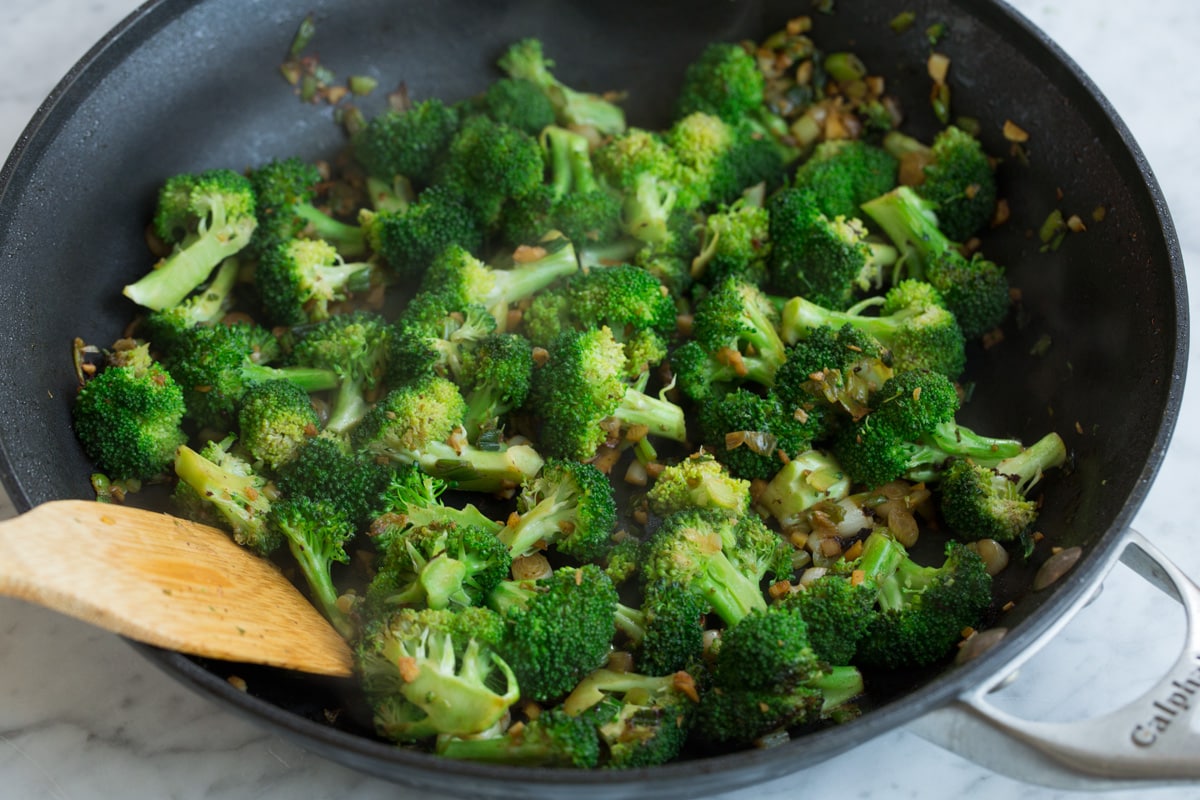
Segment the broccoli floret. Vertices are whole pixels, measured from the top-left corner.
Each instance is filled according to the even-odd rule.
[[[914,370],[897,374],[880,388],[873,411],[839,432],[833,442],[834,455],[856,482],[876,487],[901,476],[916,480],[937,481],[952,457],[968,458],[989,466],[1019,453],[1023,448],[1018,440],[984,436],[956,423],[959,400],[953,384],[940,373],[926,370]]]
[[[238,427],[240,444],[252,458],[264,462],[270,470],[276,470],[293,459],[307,442],[319,433],[320,421],[308,392],[288,380],[276,379],[253,384],[244,394],[238,412]]]
[[[461,372],[458,379],[466,404],[466,410],[463,422],[469,441],[476,442],[483,431],[499,430],[506,414],[523,406],[530,390],[533,366],[532,346],[522,335],[511,333],[494,333],[479,340],[478,345],[464,352]]]
[[[352,140],[353,155],[370,175],[390,184],[399,176],[420,185],[427,185],[432,182],[460,122],[458,111],[435,97],[415,103],[405,110],[387,110],[375,116],[355,134]]]
[[[339,438],[329,435],[320,435],[308,440],[297,452],[294,458],[281,467],[276,479],[277,486],[284,496],[303,497],[330,502],[359,528],[366,527],[374,516],[384,508],[383,494],[391,481],[391,469],[372,460],[355,457]]]
[[[602,182],[623,194],[635,188],[640,176],[648,174],[662,181],[673,182],[681,169],[678,159],[661,133],[641,128],[629,128],[621,134],[602,142],[592,153],[592,161],[597,175]]]
[[[712,207],[735,202],[747,187],[762,183],[772,189],[784,179],[784,163],[773,140],[762,136],[750,125],[728,123],[716,116],[696,111],[676,121],[667,132],[667,141],[681,166],[675,180],[681,190],[678,199],[681,208],[691,210],[702,206]]]
[[[540,242],[541,252],[532,260],[522,260],[505,269],[485,263],[461,247],[451,246],[432,262],[421,283],[422,291],[442,296],[449,310],[462,312],[473,306],[483,306],[494,316],[501,331],[506,327],[509,305],[534,295],[560,278],[579,270],[573,245],[563,236]]]
[[[691,676],[685,672],[658,676],[602,669],[587,675],[562,703],[562,709],[568,714],[592,720],[597,727],[606,746],[602,766],[615,769],[648,767],[669,762],[679,755],[688,737],[695,706],[695,686]]]
[[[707,216],[703,228],[699,253],[691,263],[691,277],[710,286],[731,278],[759,286],[766,284],[768,277],[768,265],[771,261],[770,214],[760,201],[744,197]]]
[[[255,382],[277,379],[290,380],[309,392],[336,388],[339,382],[333,370],[305,367],[275,367],[262,363],[278,345],[269,331],[250,322],[195,327],[179,334],[172,350],[162,353],[162,362],[183,391],[187,417],[198,425],[228,431],[236,420],[237,410],[247,389]]]
[[[697,422],[703,444],[734,476],[748,480],[770,480],[788,460],[810,449],[816,439],[824,434],[824,419],[816,410],[803,418],[785,407],[773,393],[761,394],[746,388],[739,388],[731,392],[707,398],[697,409]]]
[[[539,475],[526,483],[517,499],[517,513],[498,534],[499,539],[508,547],[514,557],[526,555],[542,547],[548,547],[580,561],[596,561],[611,545],[611,535],[616,522],[616,504],[612,486],[607,477],[595,465],[552,458],[547,460]]]
[[[644,425],[648,435],[682,443],[687,439],[684,411],[681,407],[667,400],[650,396],[627,383],[628,367],[624,349],[607,327],[583,331],[565,330],[550,343],[547,362],[535,371],[531,401],[533,410],[540,419],[542,428],[541,442],[548,456],[586,460],[593,458],[601,446],[621,441],[621,430]]]
[[[451,759],[531,767],[560,767],[593,768],[600,765],[603,752],[599,729],[590,718],[569,715],[558,707],[540,712],[534,719],[515,723],[498,735],[465,738],[445,737],[438,739],[437,754]]]
[[[753,284],[734,278],[727,278],[704,295],[696,305],[692,322],[692,338],[675,349],[671,356],[671,366],[680,388],[691,399],[701,402],[717,397],[747,382],[770,388],[774,383],[776,372],[786,359],[785,345],[777,331],[778,314],[769,297]]]
[[[453,482],[462,490],[493,492],[511,491],[540,470],[544,459],[530,446],[524,444],[485,450],[468,443],[462,425],[467,406],[455,384],[444,378],[430,376],[392,390],[369,411],[353,432],[353,443],[362,457],[384,459],[400,464],[419,464],[426,473]]]
[[[1061,467],[1067,460],[1066,445],[1058,434],[1050,433],[1016,455],[1004,459],[990,467],[965,459],[954,460],[946,469],[939,484],[939,500],[943,518],[958,538],[969,541],[988,538],[1003,542],[1015,541],[1028,531],[1037,517],[1039,504],[1028,496],[1032,487],[1038,483],[1047,468]]]
[[[442,292],[418,292],[395,321],[392,341],[389,372],[398,378],[403,376],[412,381],[433,373],[457,381],[462,380],[469,353],[486,338],[495,334],[497,320],[483,306],[469,306],[460,309]]]
[[[549,168],[549,181],[535,191],[515,199],[506,207],[502,224],[504,236],[513,244],[534,244],[550,231],[557,230],[572,242],[600,244],[606,243],[618,237],[621,230],[622,203],[619,195],[601,186],[595,176],[587,138],[580,133],[557,126],[549,126],[538,136]]]
[[[813,409],[827,404],[845,412],[852,419],[858,419],[870,410],[872,398],[885,382],[895,374],[892,356],[872,335],[848,323],[837,329],[825,325],[809,330],[806,338],[788,347],[784,364],[778,369],[773,390],[787,408],[796,413],[812,413]]]
[[[472,208],[484,231],[497,231],[505,207],[514,198],[519,198],[534,191],[542,185],[544,166],[541,147],[532,135],[484,116],[474,116],[465,121],[451,143],[435,182],[452,189]]]
[[[819,450],[808,450],[789,459],[768,482],[756,498],[756,505],[774,518],[785,531],[799,524],[808,510],[819,503],[827,501],[838,501],[849,495],[851,484],[850,478],[830,454]]]
[[[273,325],[292,326],[328,319],[333,312],[332,306],[349,299],[357,292],[370,290],[376,266],[370,262],[346,263],[332,244],[323,240],[294,238],[282,241],[262,254],[255,268],[254,281],[267,319]]]
[[[339,385],[325,427],[334,432],[343,433],[354,427],[368,410],[367,398],[388,384],[394,330],[380,314],[359,310],[334,316],[312,325],[293,330],[298,334],[290,355],[291,362],[296,365],[333,371],[339,377]]]
[[[178,345],[179,337],[197,326],[218,324],[233,305],[235,288],[241,264],[237,256],[225,259],[217,269],[211,281],[177,305],[147,314],[138,330],[138,336],[148,341],[154,353],[167,352]]]
[[[357,225],[340,221],[314,205],[316,188],[323,180],[316,166],[295,157],[272,161],[249,171],[248,178],[256,200],[258,226],[250,243],[250,252],[257,257],[275,248],[281,242],[308,233],[334,245],[342,256],[355,259],[366,254],[365,232]]]
[[[386,546],[374,577],[367,589],[367,606],[376,609],[392,605],[404,605],[441,609],[482,605],[500,582],[508,577],[512,561],[508,549],[491,530],[471,524],[445,520],[426,525],[410,527],[385,539]]]
[[[896,248],[869,239],[864,225],[856,216],[828,216],[820,210],[816,194],[810,189],[790,188],[773,195],[768,204],[770,249],[768,287],[772,292],[786,297],[801,296],[816,304],[837,310],[848,308],[858,297],[881,288],[885,282],[885,272],[897,259]]]
[[[807,625],[809,646],[820,661],[831,666],[853,664],[859,641],[866,633],[875,612],[876,594],[874,584],[839,571],[830,571],[794,589],[779,599],[778,604],[797,611]]]
[[[748,744],[772,732],[792,727],[812,725],[830,718],[864,690],[861,675],[854,667],[825,665],[811,648],[806,622],[797,609],[776,603],[765,610],[753,611],[723,632],[712,673],[712,684],[701,694],[695,730],[702,742]]]
[[[493,535],[498,534],[504,525],[487,517],[473,503],[446,505],[441,498],[451,484],[423,472],[416,463],[390,470],[388,482],[383,490],[381,513],[371,524],[371,534],[376,540],[378,549],[385,551],[391,548],[390,539],[413,527],[468,526],[484,530]]]
[[[883,298],[871,297],[844,311],[823,307],[803,297],[793,297],[785,303],[781,313],[780,332],[784,341],[790,344],[804,340],[812,330],[824,326],[838,328],[848,324],[872,336],[891,353],[895,372],[917,369],[934,370],[956,380],[965,368],[965,338],[955,316],[947,307],[940,292],[930,284],[915,280],[905,280],[890,289]],[[863,313],[878,306],[878,314]]]
[[[176,450],[174,468],[179,479],[172,498],[188,518],[220,527],[230,532],[237,543],[266,556],[276,550],[283,540],[281,532],[269,524],[268,517],[272,504],[266,478],[241,456],[231,450],[233,439],[229,437],[221,441],[209,441],[199,452],[184,444]]]
[[[536,84],[529,80],[503,77],[491,82],[483,94],[469,104],[471,108],[485,114],[498,122],[506,124],[535,136],[556,122],[556,110],[546,93]]]
[[[812,191],[818,210],[830,219],[859,217],[862,204],[893,189],[897,182],[898,163],[895,157],[882,148],[859,139],[840,139],[821,142],[795,172],[793,186],[799,189],[808,189]]]
[[[715,115],[728,122],[735,122],[761,108],[764,102],[765,79],[754,58],[744,47],[734,43],[716,42],[706,46],[697,58],[686,69],[677,101],[676,117],[684,117],[697,111]]]
[[[335,505],[325,501],[300,496],[280,499],[272,503],[267,523],[281,534],[297,564],[314,600],[324,615],[341,635],[349,641],[356,635],[356,628],[348,613],[339,603],[339,593],[333,582],[332,570],[335,563],[344,564],[350,562],[345,546],[355,535],[356,527]]]
[[[72,406],[74,430],[87,455],[95,466],[114,480],[148,479],[162,474],[174,459],[176,449],[188,439],[181,427],[185,410],[183,392],[168,372],[150,356],[148,344],[130,344],[134,346],[110,354],[107,366],[81,386]]]
[[[498,651],[511,666],[521,688],[523,698],[541,702],[551,701],[566,695],[582,678],[605,663],[616,633],[617,591],[601,568],[593,563],[576,567],[560,567],[548,577],[532,582],[505,581],[500,583],[489,598],[489,605],[507,620],[506,636]]]
[[[499,722],[521,695],[517,681],[510,667],[452,611],[401,609],[367,627],[356,648],[356,659],[366,697],[372,709],[377,733],[396,742],[413,742],[440,736],[468,736],[483,733]],[[476,623],[476,615],[465,619]]]
[[[890,131],[883,140],[883,146],[901,162],[901,175],[911,175],[914,180],[911,184],[918,195],[933,204],[937,214],[939,226],[949,239],[958,242],[966,241],[986,226],[994,214],[997,196],[996,178],[992,164],[978,139],[958,127],[951,125],[939,132],[929,146],[899,131]]]
[[[423,190],[413,203],[404,208],[360,213],[363,229],[372,250],[380,255],[396,280],[418,280],[430,263],[449,247],[458,247],[470,252],[477,252],[483,244],[484,235],[481,224],[457,188],[435,184]]]
[[[641,605],[637,608],[621,605],[618,611],[618,628],[632,642],[636,668],[639,672],[649,675],[668,675],[702,662],[705,646],[705,617],[710,607],[704,596],[679,583],[658,583],[649,583],[643,588]]]
[[[628,376],[634,380],[650,366],[657,365],[666,354],[666,338],[676,330],[676,307],[662,285],[653,275],[633,265],[621,264],[610,267],[586,269],[571,275],[560,285],[536,295],[522,319],[534,342],[546,346],[566,327],[581,331],[608,326],[616,340],[624,344],[629,367]]]
[[[643,577],[650,583],[676,583],[701,597],[728,624],[733,624],[755,609],[764,609],[766,604],[760,582],[767,571],[751,557],[740,551],[737,532],[739,518],[715,509],[696,509],[673,514],[665,518],[659,528],[648,541],[644,552]]]
[[[618,135],[625,129],[625,118],[623,110],[616,104],[595,93],[577,90],[564,84],[551,73],[556,64],[544,55],[543,43],[535,38],[526,38],[512,44],[498,61],[498,65],[510,78],[527,80],[538,86],[553,104],[558,122],[564,126],[587,127],[602,135]]]
[[[922,566],[911,559],[903,547],[884,531],[875,531],[866,538],[858,567],[875,587],[878,613],[873,616],[865,636],[859,641],[855,663],[861,666],[897,669],[925,666],[945,658],[963,636],[963,631],[980,624],[992,601],[991,578],[981,557],[960,542],[952,541],[945,545],[943,562],[936,566]]]
[[[692,508],[717,508],[740,514],[747,512],[750,506],[750,482],[734,476],[710,453],[701,450],[676,464],[663,467],[646,496],[650,510],[661,517]]]
[[[901,252],[900,264],[909,278],[928,282],[941,293],[967,339],[978,338],[1002,323],[1010,306],[1009,284],[1004,268],[977,252],[969,259],[939,227],[939,220],[930,202],[920,198],[912,188],[901,186],[864,204],[861,209],[880,226]]]
[[[175,247],[152,270],[137,281],[124,287],[123,294],[140,305],[155,311],[178,305],[194,290],[206,281],[215,268],[227,258],[236,254],[248,245],[257,226],[255,194],[248,178],[230,170],[216,169],[196,174],[181,174],[169,178],[160,189],[154,225],[159,237]]]
[[[701,112],[719,117],[728,123],[748,125],[755,133],[773,143],[784,163],[790,163],[801,154],[786,121],[767,106],[765,96],[766,80],[754,53],[740,44],[717,42],[708,45],[686,69],[676,103],[676,116],[680,118],[696,112]]]

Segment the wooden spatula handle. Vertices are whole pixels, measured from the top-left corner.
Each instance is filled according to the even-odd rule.
[[[91,501],[66,500],[47,503],[0,525],[0,593],[53,609],[141,642],[205,657],[262,664],[320,674],[349,677],[353,670],[352,656],[345,641],[273,564],[239,547],[222,531],[160,513]]]

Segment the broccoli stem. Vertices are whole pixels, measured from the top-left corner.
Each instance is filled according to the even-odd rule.
[[[815,679],[809,681],[807,685],[820,691],[824,699],[822,707],[822,714],[826,714],[864,693],[865,688],[862,675],[856,667],[839,665],[831,667],[830,671]]]
[[[324,615],[339,634],[348,641],[352,640],[357,633],[347,614],[338,606],[339,591],[334,586],[330,570],[331,564],[319,542],[307,541],[289,527],[284,530],[289,549],[298,564],[312,595]]]
[[[716,553],[708,562],[707,569],[696,578],[696,585],[702,595],[727,625],[734,625],[754,610],[766,610],[766,603],[762,592],[758,584],[734,566],[732,562],[722,553]]]
[[[134,283],[124,287],[123,294],[140,305],[155,311],[160,311],[177,305],[206,280],[217,265],[238,252],[247,244],[256,225],[253,216],[234,222],[232,232],[215,225],[193,239],[186,241],[163,260],[151,271]]]
[[[511,303],[531,296],[560,278],[578,271],[578,263],[574,248],[563,238],[560,244],[550,243],[546,255],[534,261],[523,263],[508,269],[495,269],[493,286],[485,304],[491,310],[506,308]]]
[[[676,188],[658,179],[652,173],[640,173],[632,189],[626,196],[622,214],[622,226],[627,234],[647,244],[657,244],[666,241],[670,236],[670,215],[676,200]]]
[[[342,256],[351,258],[365,255],[367,251],[365,232],[361,227],[336,220],[310,203],[299,203],[295,208],[295,214],[309,224],[317,237],[333,244]]]
[[[354,426],[366,413],[369,407],[364,398],[361,382],[349,379],[345,379],[341,383],[334,398],[331,411],[325,427],[333,432],[344,433]]]
[[[561,525],[570,520],[577,507],[578,498],[570,493],[555,491],[519,516],[515,524],[504,528],[497,536],[505,543],[514,556],[520,556],[533,551],[540,540],[552,541],[561,535]]]
[[[936,216],[927,203],[913,191],[893,191],[863,204],[862,208],[904,252],[901,259],[908,277],[923,281],[929,279],[925,267],[931,258],[951,248],[953,244],[940,230]],[[908,256],[915,253],[915,259]]]
[[[1026,495],[1029,489],[1040,480],[1045,469],[1060,466],[1065,462],[1067,455],[1066,444],[1057,433],[1049,433],[1016,455],[1003,459],[995,465],[994,471],[1006,479],[1014,480],[1018,491],[1022,495]]]
[[[331,370],[317,368],[293,366],[285,367],[273,367],[251,363],[244,366],[240,372],[247,381],[264,381],[276,379],[285,379],[294,383],[307,391],[312,392],[339,388],[340,381],[336,373]]]
[[[467,445],[457,447],[448,443],[436,442],[424,449],[415,459],[423,471],[432,476],[452,482],[458,490],[492,492],[511,490],[537,475],[544,461],[531,446],[517,445],[494,451],[481,449]]]
[[[683,408],[669,401],[653,397],[630,387],[625,393],[620,403],[611,415],[627,426],[645,425],[651,434],[682,443],[687,441],[686,421]]]

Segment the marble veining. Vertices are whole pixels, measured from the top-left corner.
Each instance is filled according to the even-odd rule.
[[[317,757],[184,689],[117,638],[16,600],[0,599],[0,796],[17,799],[161,798],[404,798],[416,794]],[[1200,217],[1200,152],[1191,145],[1200,123],[1200,60],[1194,43],[1200,36],[1200,6],[1188,0],[1160,0],[1140,7],[1114,0],[1010,0],[1011,4],[1045,30],[1088,72],[1133,132],[1160,181],[1177,226],[1186,264],[1200,263],[1200,235],[1192,223]],[[1179,608],[1124,568],[1118,568],[1097,600],[1022,670],[1020,678],[993,697],[999,707],[1030,718],[1060,721],[1088,718],[1135,696],[1151,684],[1175,658],[1182,642],[1183,616]],[[886,798],[1060,799],[1079,794],[1032,787],[966,762],[903,729],[879,737],[822,765],[728,798],[836,797]],[[136,0],[4,0],[0,16],[0,152],[7,152],[54,84],[101,35],[137,7]],[[1174,440],[1135,525],[1190,575],[1200,575],[1200,551],[1192,544],[1193,522],[1178,499],[1193,496],[1200,459],[1200,398],[1189,388]],[[1184,800],[1200,796],[1200,786],[1112,792],[1112,800]],[[11,503],[0,495],[0,517],[13,514]],[[1200,275],[1194,275],[1191,292],[1200,291]]]

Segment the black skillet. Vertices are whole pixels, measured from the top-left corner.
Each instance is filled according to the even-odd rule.
[[[141,646],[143,654],[190,687],[327,757],[398,782],[466,794],[694,796],[726,790],[800,770],[927,712],[945,708],[1019,656],[1093,590],[1124,545],[1125,532],[1160,463],[1178,412],[1188,337],[1183,267],[1174,229],[1153,176],[1128,131],[1086,77],[1047,39],[1001,3],[978,0],[838,0],[833,15],[814,13],[816,41],[826,50],[854,49],[903,101],[909,131],[926,138],[938,127],[929,109],[925,26],[937,20],[949,29],[938,50],[950,56],[953,113],[982,120],[984,146],[1003,159],[998,176],[1014,217],[984,240],[988,256],[1006,265],[1023,298],[998,348],[973,350],[969,375],[977,389],[963,421],[995,433],[1032,439],[1053,428],[1062,431],[1074,453],[1073,471],[1048,481],[1041,528],[1056,545],[1084,549],[1074,570],[1047,591],[1030,592],[1030,578],[1050,549],[1006,571],[998,591],[1016,604],[1001,622],[1011,633],[970,665],[899,678],[878,691],[876,708],[857,721],[772,748],[618,774],[512,769],[446,762],[377,741],[343,684],[238,665],[206,662]],[[278,156],[331,156],[345,141],[329,110],[300,102],[277,69],[301,18],[312,10],[318,30],[311,49],[341,75],[370,74],[387,90],[403,80],[414,97],[464,98],[486,86],[501,48],[520,36],[539,36],[559,62],[558,76],[580,89],[627,89],[630,121],[647,128],[665,124],[682,68],[708,41],[760,38],[797,14],[813,12],[809,2],[486,2],[162,0],[148,3],[102,40],[61,82],[30,124],[0,175],[0,304],[7,362],[0,390],[0,472],[19,510],[56,498],[90,497],[89,468],[70,430],[71,339],[112,342],[135,312],[119,289],[148,266],[142,233],[159,183],[171,173],[220,166],[243,168]],[[1085,215],[1102,206],[1105,218],[1049,254],[1032,232],[1059,206]],[[1000,127],[1009,118],[1030,133],[1026,160],[1012,154]],[[919,24],[899,35],[886,24],[901,11],[915,11]],[[250,692],[235,691],[224,678],[233,671],[247,679]],[[381,108],[383,91],[361,104],[369,114]],[[1051,343],[1036,359],[1028,355],[1038,342]],[[332,725],[323,710],[346,708]]]

